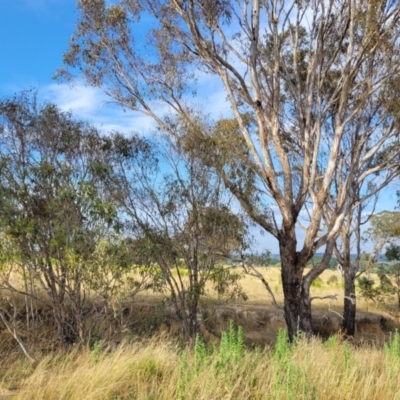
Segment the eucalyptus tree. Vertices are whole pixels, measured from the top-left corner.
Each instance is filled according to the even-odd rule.
[[[398,310],[400,310],[400,248],[399,244],[391,243],[386,250],[385,256],[386,256],[387,261],[391,264],[381,267],[379,273],[382,281],[382,277],[387,278],[383,280],[385,280],[392,292],[396,293],[397,297]]]
[[[370,219],[370,227],[366,230],[365,235],[366,239],[372,244],[372,254],[374,259],[379,256],[386,246],[392,244],[396,245],[396,242],[400,236],[400,211],[389,211],[385,210],[378,213],[373,214]]]
[[[397,164],[400,160],[397,143],[393,142],[386,145],[358,170],[352,181],[351,204],[339,230],[339,236],[334,245],[334,253],[340,267],[344,281],[344,293],[343,330],[349,336],[353,336],[355,332],[356,304],[355,279],[368,270],[369,266],[361,265],[361,259],[364,253],[361,248],[362,243],[365,239],[362,234],[362,226],[368,223],[373,216],[378,200],[380,190],[395,181],[400,172]],[[335,216],[334,212],[336,199],[335,195],[343,190],[343,184],[348,176],[349,170],[359,156],[359,154],[352,152],[347,160],[341,160],[339,167],[336,169],[332,194],[327,200],[324,206],[324,220],[327,226]],[[346,139],[349,147],[353,147],[351,131],[374,129],[376,122],[374,115],[376,108],[376,104],[372,102],[365,107],[362,119],[355,118],[353,127]],[[364,171],[376,167],[387,168],[386,174],[364,175]],[[382,246],[375,246],[370,256],[371,260],[382,250]]]
[[[373,281],[363,281],[370,284],[369,293],[371,298],[379,300],[383,300],[388,296],[395,294],[397,295],[398,304],[400,310],[400,288],[399,257],[400,219],[400,212],[396,211],[382,211],[371,216],[370,221],[370,227],[366,230],[365,235],[372,245],[372,250],[369,259],[368,267],[372,270],[372,266],[377,267],[377,271],[380,281],[380,286],[372,289]],[[379,259],[382,252],[385,249],[386,262],[383,262]]]
[[[246,236],[246,225],[239,216],[233,213],[230,206],[231,200],[223,186],[221,179],[195,158],[182,151],[180,144],[174,140],[165,137],[157,142],[136,136],[126,137],[115,133],[104,139],[105,146],[109,151],[112,168],[105,177],[108,189],[125,218],[125,232],[136,255],[136,263],[153,273],[153,289],[166,293],[166,299],[170,308],[178,319],[185,337],[191,341],[199,334],[202,321],[200,309],[200,299],[206,295],[206,290],[213,288],[221,296],[242,295],[238,281],[241,275],[224,265],[233,251],[240,251],[245,244]]]
[[[340,234],[334,246],[334,253],[344,281],[344,302],[342,328],[344,333],[348,336],[354,336],[355,332],[355,327],[357,304],[357,299],[355,285],[355,280],[363,273],[367,272],[369,265],[364,263],[362,259],[365,254],[361,248],[363,241],[362,230],[362,226],[367,224],[372,214],[373,210],[368,210],[367,206],[372,205],[367,202],[366,204],[357,206],[354,211],[350,211],[340,230]],[[373,198],[374,206],[376,203],[377,197]]]
[[[55,105],[39,103],[35,92],[23,92],[11,98],[1,99],[0,104],[0,206],[1,230],[14,244],[16,248],[11,264],[16,264],[21,277],[31,276],[33,283],[28,294],[36,296],[35,288],[40,287],[48,296],[55,321],[60,342],[64,345],[77,341],[85,342],[86,338],[84,311],[86,289],[83,282],[99,239],[107,237],[116,220],[116,208],[106,201],[97,174],[103,164],[100,148],[101,138],[97,131],[85,123],[75,120],[70,113],[61,112]]]
[[[160,127],[174,136],[176,132],[164,110],[192,126],[197,126],[193,111],[199,107],[195,94],[200,93],[206,75],[221,83],[238,129],[225,133],[223,147],[233,149],[238,143],[243,167],[235,171],[250,173],[250,184],[241,186],[231,167],[217,168],[226,186],[230,189],[253,220],[278,240],[281,258],[285,316],[291,340],[299,330],[312,332],[309,292],[311,282],[323,271],[332,252],[333,244],[350,209],[354,204],[354,182],[364,181],[374,174],[384,174],[398,164],[392,158],[372,166],[370,160],[398,137],[394,88],[400,69],[399,36],[400,7],[396,0],[290,0],[173,0],[167,1],[135,0],[106,1],[79,0],[78,5],[80,14],[76,30],[64,59],[67,68],[60,69],[58,76],[71,78],[76,70],[92,85],[100,87],[124,107],[141,113],[154,119]],[[307,201],[313,203],[303,243],[298,242],[296,226]],[[332,194],[335,198],[326,232],[321,237],[320,228],[325,204]],[[326,254],[322,263],[307,273],[304,268],[316,251],[326,245]],[[334,186],[335,171],[344,164],[342,184],[337,192]],[[203,128],[203,136],[209,136],[215,123]],[[356,124],[368,118],[371,124]]]

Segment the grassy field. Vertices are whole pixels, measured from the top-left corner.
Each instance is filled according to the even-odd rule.
[[[24,400],[31,399],[83,399],[121,399],[208,399],[287,399],[350,399],[367,400],[396,399],[400,394],[400,341],[396,334],[383,350],[372,347],[355,347],[335,336],[324,342],[317,339],[309,341],[302,340],[291,346],[287,345],[284,331],[280,331],[276,345],[273,349],[245,350],[240,332],[232,329],[224,335],[219,346],[208,347],[199,341],[193,350],[184,350],[175,343],[158,337],[146,342],[142,341],[123,344],[111,352],[94,345],[93,349],[75,350],[65,354],[52,354],[45,357],[35,366],[29,365],[26,361],[18,360],[7,370],[2,379],[3,388],[8,388],[12,398]]]
[[[340,273],[336,270],[325,270],[311,287],[311,296],[325,296],[333,294],[338,294],[338,301],[334,304],[341,310],[343,299],[343,285]],[[261,281],[256,277],[243,274],[240,284],[244,292],[248,295],[248,300],[243,304],[252,305],[261,305],[265,306],[270,304],[270,297]],[[268,282],[278,302],[283,303],[283,294],[280,273],[280,269],[276,267],[263,268],[259,267],[258,269]],[[370,308],[377,309],[372,302],[365,302],[362,298],[358,298],[358,303],[362,309],[366,310]],[[138,298],[159,298],[159,295],[150,290],[141,294]],[[210,288],[207,289],[205,298],[214,302],[217,297],[216,293]],[[243,273],[242,268],[234,268],[234,272]],[[372,273],[372,279],[379,283],[378,277]],[[316,299],[316,304],[325,304],[327,303]],[[237,300],[232,302],[238,304],[244,302]],[[392,308],[391,303],[389,303],[389,308]],[[385,309],[387,305],[379,309]]]
[[[175,331],[161,323],[151,336],[142,336],[126,331],[118,346],[100,336],[85,348],[72,348],[69,352],[51,351],[50,347],[35,352],[36,364],[25,359],[9,334],[3,329],[0,333],[0,398],[33,399],[207,399],[388,399],[400,398],[400,340],[398,335],[389,333],[396,328],[398,316],[395,303],[375,304],[358,298],[358,339],[348,343],[336,335],[326,339],[316,338],[310,341],[301,339],[291,347],[286,344],[283,317],[271,304],[270,296],[256,277],[244,276],[241,286],[248,297],[247,301],[218,299],[215,292],[209,287],[202,303],[202,311],[219,310],[205,324],[213,334],[205,335],[206,344],[198,340],[194,349],[186,348]],[[328,321],[336,319],[339,324],[343,300],[341,279],[337,271],[325,271],[312,288],[312,296],[323,297],[337,294],[337,300],[314,300],[313,306],[317,320]],[[161,302],[161,295],[150,291],[141,294],[134,302],[137,306],[134,312],[135,321],[142,321],[147,324],[149,319],[156,317],[147,311]],[[262,270],[280,304],[283,300],[279,270],[275,268]],[[383,328],[380,315],[392,323]],[[49,340],[44,331],[42,342]],[[332,334],[332,324],[328,326]],[[142,315],[138,312],[143,307]]]

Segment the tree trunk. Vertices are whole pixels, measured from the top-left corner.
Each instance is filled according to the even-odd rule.
[[[344,292],[344,306],[342,326],[343,333],[347,336],[354,336],[355,332],[356,304],[355,285],[354,281],[359,267],[358,261],[361,253],[360,242],[360,232],[356,230],[357,246],[357,252],[358,258],[352,262],[350,244],[350,226],[346,226],[348,230],[342,233],[342,237],[343,247],[342,252],[338,254],[339,260],[342,265],[343,276],[345,285]]]
[[[197,319],[198,313],[198,301],[194,300],[190,306],[189,309],[188,321],[189,327],[189,338],[190,340],[194,345],[194,341],[199,331],[198,318]]]
[[[53,313],[54,317],[57,327],[58,336],[60,343],[63,347],[67,347],[75,343],[76,335],[71,326],[68,320],[67,312],[67,308],[64,304],[59,301],[53,301],[52,308],[53,306]]]
[[[301,299],[300,320],[302,320],[301,331],[305,333],[308,338],[313,334],[312,323],[311,303],[310,294],[310,284],[306,284],[303,279],[302,289],[301,294]]]
[[[198,302],[194,301],[188,302],[190,303],[183,302],[179,305],[177,305],[176,314],[180,322],[181,328],[185,336],[189,341],[190,345],[194,345],[195,340],[196,336],[199,331],[199,325],[197,317],[198,313]]]
[[[297,257],[295,242],[286,246],[280,245],[281,265],[281,272],[284,297],[284,311],[287,327],[289,339],[292,342],[300,331],[309,336],[312,334],[311,303],[307,290],[303,290],[302,282],[304,265],[299,265]]]
[[[355,284],[355,278],[354,274],[351,270],[350,266],[346,266],[344,269],[345,293],[344,303],[343,320],[342,327],[344,332],[346,336],[354,336],[355,332],[356,307]]]

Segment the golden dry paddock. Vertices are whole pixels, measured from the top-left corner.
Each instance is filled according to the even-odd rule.
[[[342,296],[341,280],[338,272],[327,270],[312,290],[313,297],[323,297],[337,294],[337,300],[313,300],[314,328],[320,337],[309,342],[302,340],[292,348],[284,348],[282,357],[278,356],[280,343],[276,344],[278,330],[285,327],[283,314],[273,306],[265,288],[257,278],[246,276],[242,278],[242,287],[248,297],[247,301],[218,299],[212,291],[208,290],[202,301],[202,335],[209,349],[203,354],[186,348],[181,339],[178,321],[167,307],[161,307],[162,297],[150,291],[138,295],[132,302],[123,305],[124,328],[116,331],[93,332],[93,341],[85,348],[73,346],[67,351],[51,350],[56,348],[56,336],[51,321],[51,313],[43,310],[41,333],[35,338],[34,355],[36,362],[32,363],[24,356],[14,339],[3,327],[0,333],[1,364],[0,369],[0,398],[31,399],[198,399],[293,399],[371,399],[394,398],[400,389],[400,344],[392,343],[391,352],[385,351],[383,345],[398,326],[398,313],[394,304],[380,305],[358,299],[357,336],[350,342],[343,341],[340,335],[325,339],[339,330]],[[231,320],[244,330],[244,349],[226,370],[220,371],[221,355],[220,343],[222,331],[228,331]],[[276,297],[278,304],[283,301],[278,268],[261,269]],[[23,329],[21,320],[21,335],[29,346],[29,337]],[[200,353],[205,365],[195,365]],[[183,377],[182,370],[193,371]]]

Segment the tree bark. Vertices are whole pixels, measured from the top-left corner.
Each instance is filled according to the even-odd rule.
[[[349,265],[344,268],[345,294],[344,303],[343,320],[342,327],[344,332],[346,336],[354,336],[355,334],[356,305],[355,286],[355,276]]]
[[[347,336],[355,336],[356,305],[355,284],[356,275],[359,268],[359,259],[361,255],[361,249],[360,245],[361,241],[360,229],[361,217],[361,208],[359,208],[357,218],[357,230],[355,231],[357,247],[357,259],[352,262],[351,255],[350,241],[351,235],[351,224],[347,225],[342,233],[343,248],[341,253],[337,252],[338,260],[342,267],[344,282],[345,286],[344,291],[344,305],[342,327],[343,332]]]
[[[310,336],[312,332],[311,304],[308,291],[303,289],[303,273],[305,265],[299,264],[296,249],[296,241],[292,239],[288,245],[280,245],[281,261],[281,272],[284,297],[284,311],[289,340],[292,342],[300,331]]]
[[[312,254],[310,254],[306,257],[300,257],[301,253],[296,252],[296,240],[294,234],[288,246],[280,246],[282,267],[282,277],[285,299],[285,307],[284,307],[289,339],[292,342],[300,331],[307,337],[311,337],[313,333],[311,307],[310,288],[313,281],[325,270],[328,265],[332,255],[334,244],[333,240],[327,243],[324,254],[320,262],[304,275],[303,275],[306,263],[310,258]]]
[[[189,327],[189,337],[191,341],[195,340],[196,337],[199,331],[198,318],[197,319],[198,311],[198,301],[196,298],[190,306],[189,311],[188,321]]]

